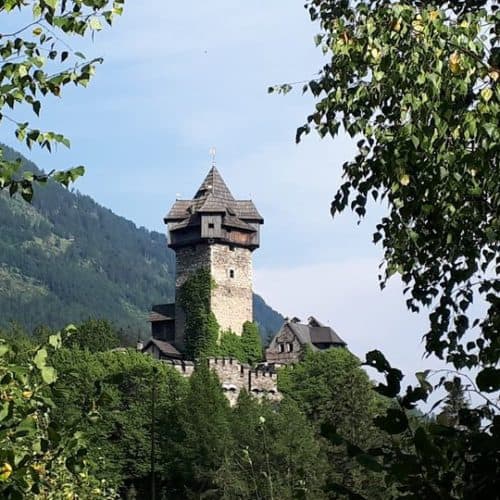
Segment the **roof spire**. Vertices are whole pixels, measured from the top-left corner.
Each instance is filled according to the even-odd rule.
[[[212,167],[215,167],[216,165],[216,148],[213,146],[212,146],[209,151],[209,153],[211,157],[212,163]]]

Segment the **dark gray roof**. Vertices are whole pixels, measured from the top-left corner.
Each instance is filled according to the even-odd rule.
[[[309,331],[310,331],[310,336],[312,344],[323,343],[330,343],[337,344],[344,343],[332,329],[328,327],[311,327]]]
[[[284,326],[287,325],[297,338],[302,345],[307,344],[314,346],[317,344],[323,344],[321,345],[329,344],[333,346],[345,346],[347,345],[338,335],[333,329],[327,326],[310,326],[320,324],[315,318],[310,318],[309,325],[291,321],[286,322]]]
[[[256,229],[246,223],[253,222],[263,223],[263,218],[259,213],[251,200],[235,200],[216,167],[213,166],[197,191],[192,200],[176,200],[169,212],[165,217],[164,221],[173,225],[169,228],[172,231],[194,225],[199,221],[198,213],[218,213],[223,214],[224,218],[233,217],[233,219],[240,219],[241,224],[246,224],[244,228],[255,232]]]
[[[149,322],[163,321],[174,320],[175,318],[175,303],[169,304],[163,304],[153,305],[151,310],[149,314]]]
[[[225,216],[223,220],[222,225],[228,227],[242,229],[248,231],[255,231],[255,228],[253,226],[234,216]]]
[[[229,202],[236,201],[222,178],[216,167],[213,165],[194,197],[196,199],[204,198],[210,194],[215,198]]]
[[[171,344],[168,342],[159,340],[152,338],[146,344],[143,349],[143,351],[147,350],[150,345],[154,345],[160,350],[161,354],[167,356],[171,356],[177,358],[181,358],[182,356],[180,352]]]

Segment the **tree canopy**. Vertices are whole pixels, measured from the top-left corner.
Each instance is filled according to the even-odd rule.
[[[314,110],[297,132],[297,141],[313,128],[322,136],[336,136],[342,128],[357,142],[358,155],[343,165],[344,181],[332,201],[331,211],[334,216],[349,207],[361,217],[365,215],[371,199],[385,202],[389,210],[377,226],[373,241],[381,242],[384,250],[384,269],[380,277],[383,286],[389,277],[398,272],[406,285],[407,305],[413,312],[431,307],[430,327],[425,336],[427,352],[447,359],[457,367],[496,363],[500,349],[495,333],[498,329],[500,257],[499,253],[500,225],[499,104],[500,50],[498,46],[499,7],[487,1],[404,1],[379,0],[368,2],[313,0],[306,3],[312,20],[320,24],[316,42],[328,59],[318,76],[305,85],[304,91],[310,91],[318,101]],[[474,300],[486,304],[487,312],[482,317],[470,308]],[[487,376],[491,390],[500,388],[500,371],[493,379]],[[476,338],[464,344],[461,340],[472,329]],[[277,88],[288,92],[291,86],[285,85]]]
[[[0,122],[9,122],[14,125],[16,138],[30,148],[36,145],[49,151],[57,144],[69,147],[71,141],[61,133],[41,130],[31,127],[28,121],[23,121],[15,115],[24,116],[23,110],[30,109],[37,117],[41,113],[43,98],[47,96],[61,97],[65,86],[71,84],[86,87],[95,73],[97,65],[102,62],[102,58],[87,59],[84,54],[73,50],[65,39],[68,35],[93,36],[107,24],[111,25],[116,16],[122,13],[124,0],[37,0],[31,3],[20,0],[0,0],[0,15],[10,15],[10,21],[19,21],[20,25],[7,32],[0,32],[0,55],[2,62],[0,69]],[[18,191],[27,202],[33,198],[33,183],[44,182],[50,177],[66,186],[84,173],[84,167],[80,166],[61,171],[52,171],[46,175],[28,171],[20,173],[21,163],[4,158],[0,147],[0,189],[8,189],[11,195]],[[25,22],[30,13],[32,18],[31,22]]]
[[[319,23],[319,32],[315,39],[327,59],[319,74],[302,87],[316,98],[315,108],[295,134],[297,142],[314,128],[321,137],[336,137],[341,129],[357,142],[357,156],[343,165],[344,180],[332,201],[331,212],[334,217],[350,207],[362,219],[373,202],[383,202],[388,210],[377,225],[373,240],[383,246],[384,257],[380,279],[382,288],[394,273],[401,276],[409,310],[418,312],[429,309],[429,327],[424,336],[426,355],[435,355],[451,364],[450,371],[474,368],[474,380],[468,376],[467,390],[476,393],[481,402],[473,408],[460,407],[454,426],[410,419],[418,401],[426,400],[435,388],[442,387],[453,396],[454,384],[445,373],[437,383],[431,383],[429,370],[417,374],[418,383],[401,393],[402,371],[392,367],[379,350],[366,355],[366,363],[384,375],[386,380],[375,387],[376,391],[393,399],[396,405],[374,420],[377,427],[393,436],[392,445],[362,452],[348,436],[332,435],[332,441],[346,444],[348,452],[372,470],[384,471],[387,498],[409,496],[417,498],[484,498],[498,495],[500,436],[497,397],[500,386],[499,356],[500,352],[500,170],[499,166],[500,54],[499,39],[500,11],[497,4],[486,0],[444,1],[391,0],[359,1],[335,0],[310,0],[305,4],[312,21]],[[286,84],[269,89],[287,93],[293,86]],[[354,490],[344,487],[343,492],[359,499]]]

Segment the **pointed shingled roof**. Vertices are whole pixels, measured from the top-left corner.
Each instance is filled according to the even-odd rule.
[[[259,213],[251,200],[236,200],[233,196],[216,167],[212,166],[206,177],[200,186],[192,200],[177,200],[165,218],[165,222],[176,222],[177,224],[171,228],[173,230],[182,228],[193,223],[192,215],[198,212],[203,213],[215,212],[226,213],[231,216],[242,219],[241,224],[245,224],[246,228],[251,229],[242,221],[249,221],[263,223],[263,218]]]
[[[195,200],[202,198],[206,198],[210,195],[214,198],[216,198],[230,202],[235,201],[233,196],[216,167],[213,165],[194,197]]]

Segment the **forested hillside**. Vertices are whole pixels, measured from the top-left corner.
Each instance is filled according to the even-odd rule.
[[[173,252],[167,248],[165,235],[136,227],[134,223],[97,204],[91,197],[67,190],[53,182],[37,188],[32,205],[16,198],[12,199],[4,192],[0,193],[0,225],[2,232],[0,243],[0,326],[15,321],[30,329],[42,324],[55,327],[93,317],[107,318],[123,329],[132,339],[139,333],[146,336],[148,332],[147,314],[152,304],[173,301],[175,261]],[[278,329],[283,318],[265,304],[260,297],[254,296],[255,320],[260,323],[263,337]],[[12,159],[20,156],[28,170],[37,170],[36,166],[8,147],[4,147],[4,157]]]

